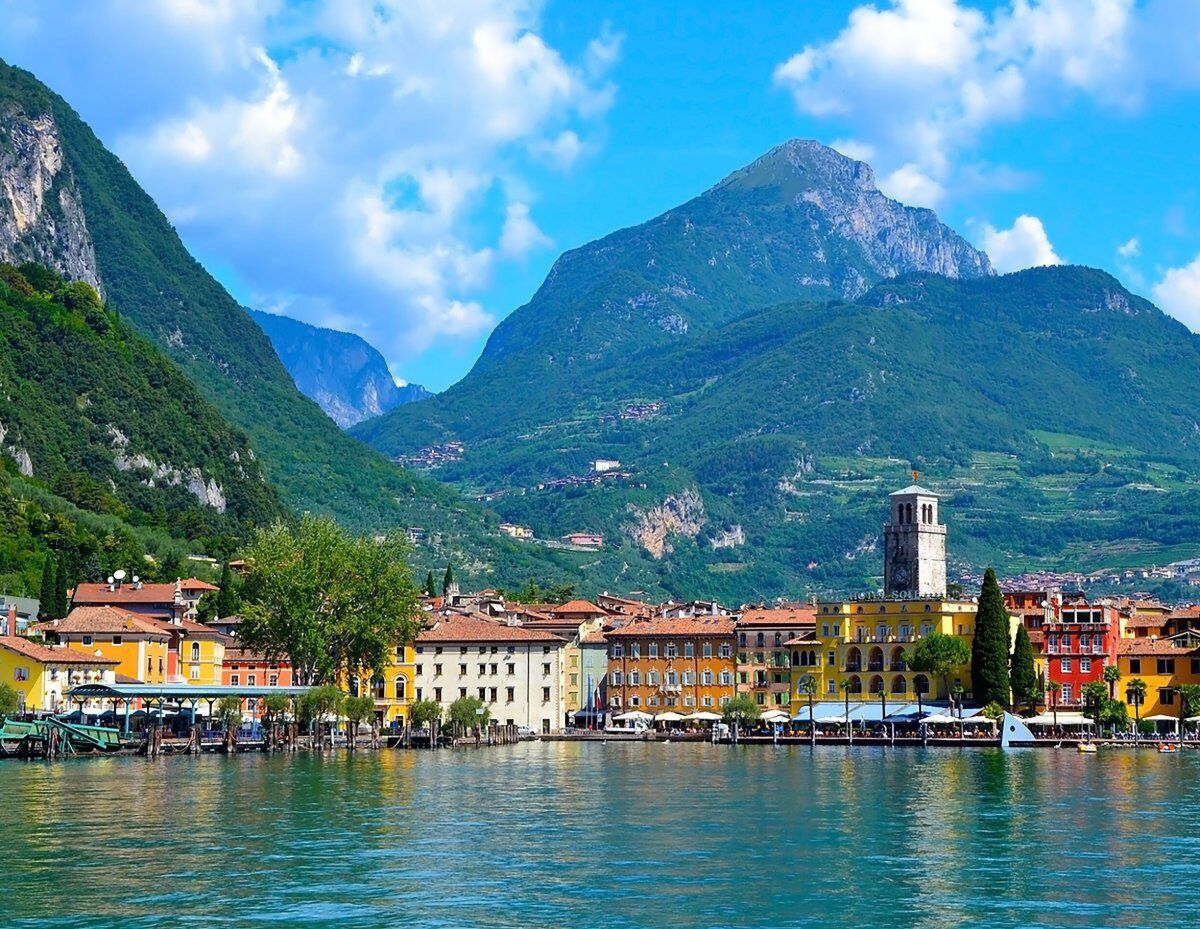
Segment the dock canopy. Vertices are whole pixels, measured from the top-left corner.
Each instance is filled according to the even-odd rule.
[[[303,686],[232,686],[222,685],[89,683],[77,686],[67,691],[66,696],[79,700],[131,700],[140,699],[153,701],[172,700],[214,700],[229,696],[245,698],[256,698],[279,694],[290,697],[296,697],[306,693],[312,688]]]

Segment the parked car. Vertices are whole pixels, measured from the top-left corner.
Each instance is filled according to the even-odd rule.
[[[518,726],[516,731],[519,737],[528,738],[536,737],[538,734],[534,729],[528,726]]]

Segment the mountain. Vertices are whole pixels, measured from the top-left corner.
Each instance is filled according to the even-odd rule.
[[[422,447],[462,444],[435,472],[446,481],[491,498],[499,514],[548,538],[583,529],[604,533],[607,546],[585,568],[589,583],[746,600],[816,591],[871,589],[877,584],[879,531],[887,491],[911,482],[910,469],[947,498],[951,553],[963,571],[988,562],[1010,571],[1042,566],[1097,568],[1120,559],[1159,560],[1200,537],[1200,343],[1187,329],[1098,270],[1062,266],[995,277],[986,259],[924,211],[910,211],[874,192],[867,167],[809,143],[792,143],[771,153],[675,211],[562,256],[534,298],[500,325],[475,368],[462,382],[416,408],[399,408],[353,430],[390,455],[419,455]]]
[[[562,581],[565,568],[555,557],[492,538],[496,518],[432,479],[403,470],[338,428],[317,405],[299,392],[267,337],[242,308],[191,255],[158,207],[67,104],[28,73],[0,62],[0,260],[19,262],[34,258],[71,278],[93,285],[117,314],[176,363],[204,397],[247,436],[266,477],[290,509],[329,513],[356,531],[393,531],[403,526],[424,529],[426,540],[413,553],[414,566],[420,571],[454,561],[460,577],[522,582],[530,576]]]
[[[106,545],[130,545],[140,552],[137,534],[165,536],[182,541],[245,535],[249,527],[279,518],[283,511],[244,434],[230,425],[163,353],[102,305],[96,291],[84,281],[71,283],[38,265],[0,266],[0,448],[6,460],[0,497],[12,505],[0,507],[0,535],[20,538],[23,527],[37,536],[59,534],[57,548],[79,559],[98,556]],[[15,578],[38,544],[26,544],[7,551],[2,571],[6,585],[23,586]],[[30,519],[27,508],[32,500],[57,516],[59,526],[49,517]],[[103,532],[89,534],[72,514],[86,514]],[[105,543],[120,536],[125,543]]]
[[[343,429],[403,404],[424,399],[433,395],[418,384],[397,385],[379,351],[357,335],[310,325],[282,315],[249,310],[251,316],[267,336],[300,391],[313,400]]]

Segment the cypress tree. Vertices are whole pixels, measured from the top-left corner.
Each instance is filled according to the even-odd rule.
[[[235,615],[240,607],[240,599],[236,589],[232,570],[227,559],[222,568],[219,583],[220,588],[216,600],[216,612],[217,618],[224,618]]]
[[[1014,648],[1010,666],[1010,675],[1014,704],[1030,706],[1037,690],[1038,682],[1033,648],[1027,631],[1023,623],[1017,626]]]
[[[425,587],[425,592],[428,596],[432,597],[436,596],[436,584],[433,571],[431,569],[427,575]]]
[[[68,579],[69,575],[67,553],[61,553],[57,563],[54,603],[55,616],[59,618],[65,617],[69,611],[68,592]]]
[[[50,551],[44,558],[39,597],[39,613],[42,618],[60,618],[55,609],[55,594],[57,579],[56,564],[54,554]]]
[[[979,599],[971,652],[971,678],[973,699],[980,706],[995,702],[1006,707],[1010,703],[1009,650],[1008,613],[993,569],[987,568]]]
[[[448,564],[443,579],[442,593],[444,597],[447,595],[451,586],[454,582],[454,574],[452,569],[452,565]]]

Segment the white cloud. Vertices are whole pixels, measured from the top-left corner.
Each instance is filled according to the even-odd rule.
[[[289,314],[317,324],[350,328],[378,345],[395,369],[439,339],[459,341],[484,333],[495,321],[481,297],[498,262],[515,260],[548,243],[529,207],[537,200],[532,178],[546,166],[563,170],[589,151],[589,135],[611,104],[615,91],[606,74],[619,55],[621,37],[607,28],[572,62],[541,31],[542,0],[316,0],[296,5],[277,0],[170,0],[148,5],[122,0],[10,0],[4,12],[18,30],[0,30],[0,56],[30,66],[76,104],[176,223],[190,247],[227,269],[259,306],[286,306]]]
[[[1017,217],[1010,229],[997,229],[989,224],[984,224],[980,231],[980,245],[989,256],[995,269],[1002,274],[1027,268],[1061,264],[1061,260],[1054,250],[1041,220],[1034,216],[1022,215]]]
[[[834,139],[829,145],[834,149],[849,158],[869,163],[875,158],[876,152],[875,147],[851,138]]]
[[[1172,19],[1155,13],[1179,0],[1153,0],[1141,7],[1133,0],[1004,0],[989,14],[966,0],[889,0],[857,6],[835,38],[806,47],[776,67],[775,82],[790,92],[800,112],[854,126],[855,141],[879,153],[878,169],[897,195],[906,190],[930,203],[957,181],[959,155],[973,147],[987,130],[1035,113],[1052,112],[1082,93],[1105,107],[1136,107],[1147,84],[1181,69],[1164,68],[1156,52]],[[1182,44],[1171,53],[1183,63],[1188,58]]]
[[[1133,237],[1128,240],[1117,247],[1117,255],[1122,258],[1130,258],[1139,256],[1141,252],[1141,247],[1139,237]]]
[[[934,208],[945,195],[945,190],[940,183],[923,172],[915,164],[905,164],[879,180],[879,187],[885,194],[903,203]]]
[[[551,241],[531,219],[528,206],[521,202],[510,202],[507,207],[506,216],[499,243],[501,251],[507,255],[519,258],[523,257],[533,250],[551,245]]]
[[[1152,288],[1155,301],[1162,309],[1182,322],[1195,332],[1200,332],[1200,255],[1187,266],[1167,270],[1162,279]]]

